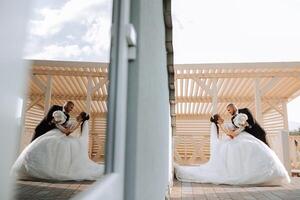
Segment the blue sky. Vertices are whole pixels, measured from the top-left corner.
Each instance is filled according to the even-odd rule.
[[[225,0],[191,0],[187,1],[179,0],[172,0],[173,20],[174,29],[173,37],[175,56],[175,63],[214,63],[237,62],[255,62],[300,61],[300,28],[298,24],[300,19],[300,0],[294,0]],[[24,52],[25,58],[34,59],[47,59],[109,62],[110,36],[112,0],[46,0],[44,1],[34,1],[34,8],[29,25],[27,45]],[[289,120],[299,122],[298,111],[300,107],[300,97],[288,104]]]

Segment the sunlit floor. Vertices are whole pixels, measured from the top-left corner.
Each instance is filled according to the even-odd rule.
[[[203,184],[189,183],[182,183],[174,179],[174,186],[171,191],[170,198],[172,200],[300,200],[300,178],[292,178],[292,184],[284,185],[280,187],[245,187],[222,185]]]
[[[17,200],[64,200],[69,199],[78,193],[88,188],[93,182],[94,181],[68,182],[50,182],[30,181],[17,181],[16,187],[15,198]]]

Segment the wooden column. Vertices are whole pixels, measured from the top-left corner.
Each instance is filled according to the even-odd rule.
[[[284,165],[289,174],[291,174],[291,165],[289,151],[289,131],[287,130],[281,130],[283,131],[279,132],[279,137],[280,151],[281,149],[279,157],[282,162]]]
[[[287,130],[289,130],[288,121],[288,117],[287,106],[287,102],[285,101],[283,101],[281,102],[282,106],[282,113],[284,125],[284,129]]]
[[[217,83],[217,79],[215,79],[213,80],[212,89],[212,93],[211,91],[212,97],[212,114],[216,114],[218,111],[218,96]]]
[[[89,142],[90,140],[89,147],[89,156],[92,160],[92,155],[94,142],[93,139],[94,139],[93,137],[95,129],[95,120],[96,116],[91,116],[92,120],[91,118],[91,134],[89,136]]]
[[[218,111],[217,104],[218,106],[218,98],[217,94],[218,96],[217,83],[218,79],[213,79],[212,86],[211,86],[207,84],[206,84],[204,80],[196,79],[193,80],[196,82],[204,91],[205,89],[205,92],[209,94],[209,95],[212,99],[212,110],[213,114],[216,114]]]
[[[47,77],[47,84],[45,90],[45,103],[44,110],[44,114],[45,116],[50,108],[51,104],[51,100],[52,86],[52,77],[53,76],[49,75]]]
[[[254,83],[255,97],[255,106],[256,116],[256,120],[260,123],[262,123],[262,115],[261,100],[260,85],[260,81],[259,79],[255,79]]]
[[[92,88],[93,90],[92,83],[92,77],[88,77],[87,92],[86,108],[86,111],[89,115],[91,111],[92,92]]]

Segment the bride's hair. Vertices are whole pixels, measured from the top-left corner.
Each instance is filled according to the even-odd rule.
[[[84,122],[87,120],[89,120],[89,114],[88,114],[85,112],[81,112],[80,115],[82,119],[81,128],[81,133],[82,131]]]
[[[217,128],[217,134],[219,138],[219,129],[218,122],[217,122],[220,116],[218,115],[220,114],[216,114],[212,116],[211,115],[210,122],[211,122],[215,124]]]

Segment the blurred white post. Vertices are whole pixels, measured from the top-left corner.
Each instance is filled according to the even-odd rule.
[[[278,143],[280,151],[279,155],[278,155],[281,161],[284,165],[289,174],[291,173],[291,167],[289,151],[289,134],[288,130],[283,130],[279,132],[279,141]]]
[[[0,82],[1,102],[0,107],[1,113],[0,128],[1,126],[0,155],[1,160],[0,165],[0,200],[8,200],[13,199],[13,179],[9,175],[10,169],[17,155],[18,147],[23,124],[22,124],[24,100],[25,98],[25,88],[28,87],[27,81],[29,70],[22,57],[26,33],[26,28],[31,1],[5,0],[1,0],[0,5],[0,52]]]
[[[92,78],[90,77],[88,77],[87,93],[86,107],[86,111],[89,115],[91,111],[92,92],[92,88],[93,90],[92,83]]]
[[[256,120],[260,123],[262,123],[262,116],[261,101],[260,85],[260,81],[259,79],[255,79],[254,85],[255,87],[254,86],[255,92],[255,106],[256,116]]]
[[[47,84],[45,90],[45,99],[44,114],[46,116],[49,110],[51,105],[51,101],[52,87],[52,77],[53,76],[49,75],[47,77]]]
[[[212,88],[212,114],[216,114],[218,111],[218,96],[217,83],[217,79],[213,79]]]
[[[283,115],[284,128],[285,130],[289,130],[288,121],[288,116],[287,107],[287,103],[286,101],[282,101],[282,115],[283,113],[282,117]]]

